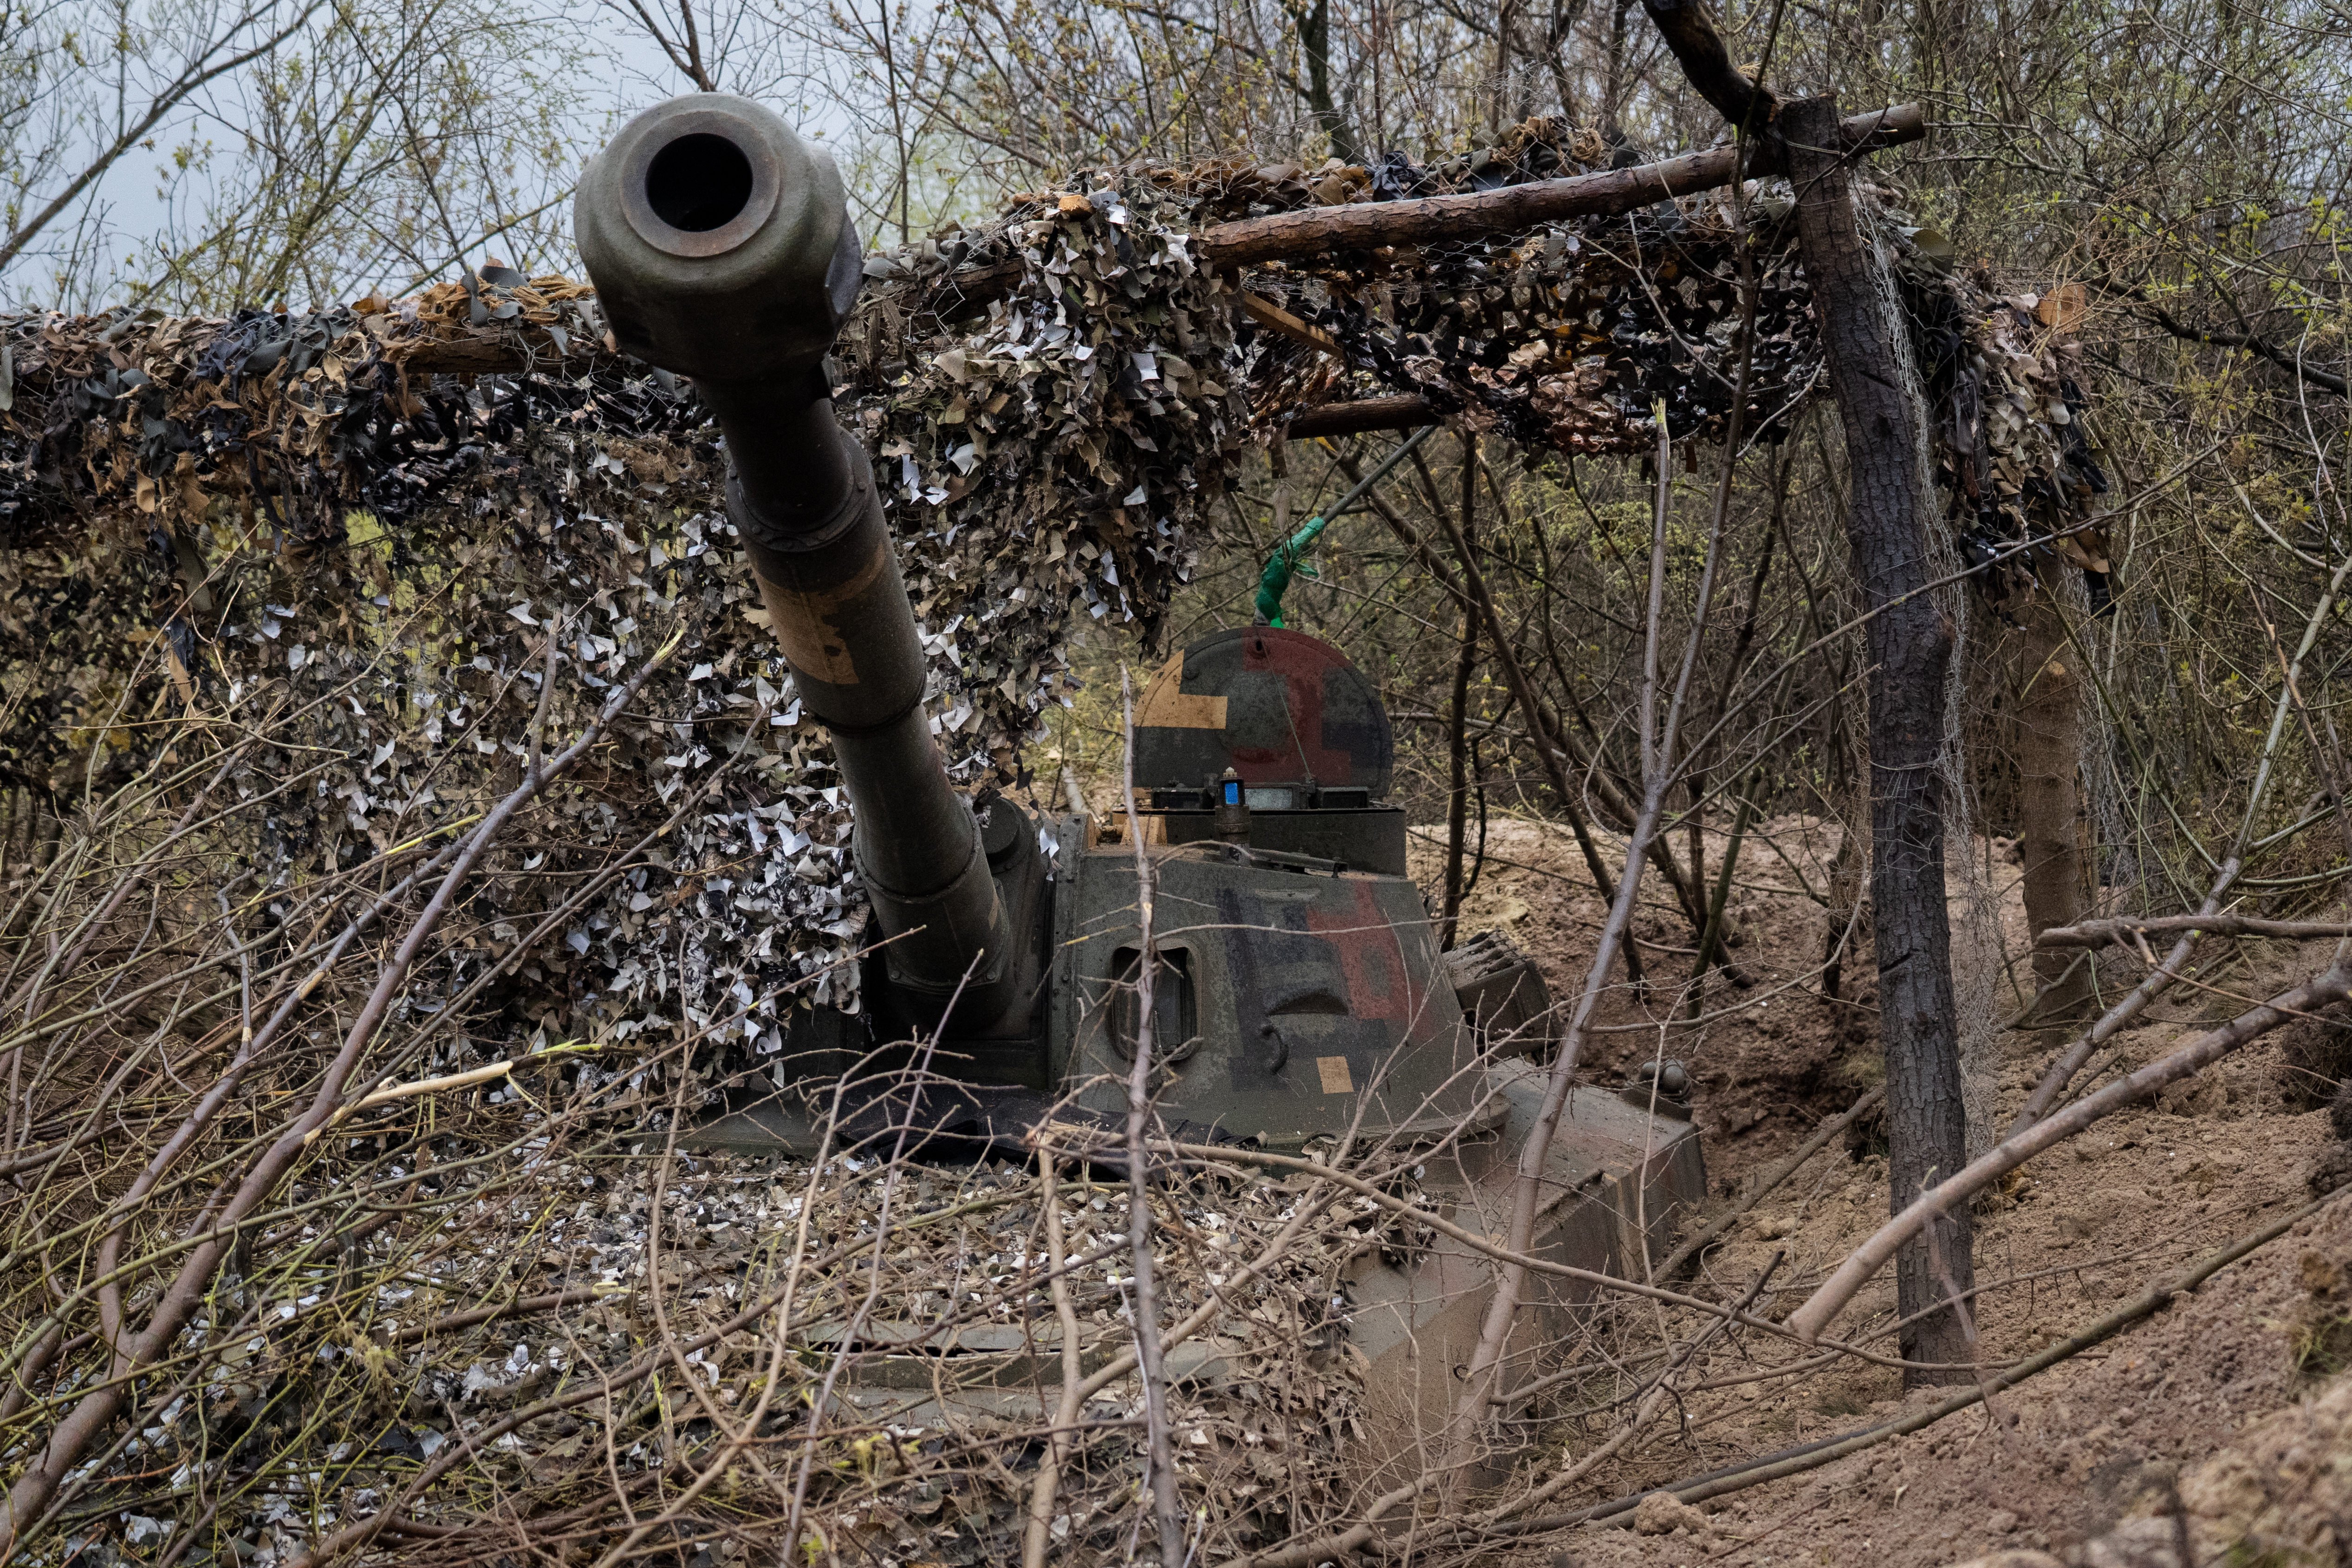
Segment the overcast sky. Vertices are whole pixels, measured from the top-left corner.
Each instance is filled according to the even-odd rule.
[[[240,127],[249,122],[249,76],[240,73],[221,78],[184,104],[149,135],[154,150],[136,149],[118,162],[84,194],[74,213],[51,225],[32,246],[0,270],[0,309],[36,309],[57,304],[58,247],[70,242],[77,217],[96,220],[106,231],[105,262],[83,269],[87,275],[136,274],[137,265],[124,263],[168,226],[174,209],[192,210],[232,178]],[[576,135],[585,144],[633,113],[689,87],[644,30],[599,0],[548,0],[556,8],[548,22],[598,63],[583,85]],[[771,63],[761,96],[811,137],[836,142],[850,129],[850,117],[842,106],[812,94],[800,82],[783,82]],[[111,28],[114,6],[98,0],[67,0],[62,14],[76,30],[103,36]],[[170,151],[188,142],[211,143],[215,162],[180,177],[174,190]],[[773,37],[773,27],[747,7],[738,13],[742,29]],[[26,210],[34,210],[63,183],[56,177],[34,192]],[[65,160],[69,170],[88,164],[85,157]]]

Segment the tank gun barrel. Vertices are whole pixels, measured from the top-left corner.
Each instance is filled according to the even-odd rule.
[[[883,936],[891,981],[941,1010],[961,985],[969,1003],[983,1001],[1009,959],[1009,926],[971,807],[950,786],[922,708],[925,660],[866,455],[837,425],[823,362],[856,297],[863,259],[836,167],[763,106],[729,94],[699,94],[673,100],[636,116],[583,171],[574,204],[575,236],[619,349],[689,379],[723,431],[728,459],[726,501],[805,710],[830,727],[844,783],[856,812],[854,855]]]

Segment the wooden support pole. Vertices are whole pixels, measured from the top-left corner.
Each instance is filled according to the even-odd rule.
[[[1291,418],[1286,427],[1286,437],[1291,440],[1351,435],[1381,430],[1414,429],[1444,420],[1444,416],[1419,395],[1400,395],[1331,403],[1313,407]]]
[[[1664,200],[1729,184],[1739,172],[1738,150],[1727,145],[1647,164],[1461,195],[1325,206],[1234,221],[1209,228],[1199,239],[1199,255],[1213,268],[1235,268],[1327,252],[1467,240],[1496,234],[1522,231],[1563,218],[1621,214]],[[1911,103],[1847,119],[1840,126],[1842,142],[1848,151],[1862,151],[1918,140],[1925,132],[1922,106]]]

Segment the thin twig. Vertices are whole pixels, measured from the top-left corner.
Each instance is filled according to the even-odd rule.
[[[1032,1489],[1024,1543],[1024,1568],[1045,1568],[1052,1537],[1052,1520],[1063,1467],[1073,1445],[1073,1431],[1081,1411],[1082,1356],[1079,1325],[1066,1277],[1067,1264],[1055,1166],[1056,1157],[1052,1148],[1041,1145],[1038,1153],[1049,1270],[1048,1286],[1060,1333],[1061,1394],[1054,1417],[1054,1427]]]
[[[2303,668],[2352,574],[2352,552],[2347,552],[2311,612],[2276,700],[2237,832],[2195,919],[2212,918],[2240,872],[2262,802],[2273,773],[2277,752]],[[2010,1130],[2012,1137],[2048,1113],[2075,1075],[2099,1047],[2137,1016],[2179,975],[2194,946],[2196,929],[2187,930],[2165,958],[2137,986],[2071,1043],[2033,1089]]]
[[[218,1224],[232,1230],[274,1190],[307,1145],[306,1134],[332,1116],[342,1101],[345,1085],[425,943],[450,909],[469,872],[515,813],[589,752],[604,730],[683,640],[682,627],[629,680],[620,685],[583,733],[537,778],[528,778],[494,808],[466,841],[431,899],[382,971],[306,1110],[284,1129],[244,1177],[222,1209]],[[116,1349],[118,1375],[85,1397],[58,1423],[0,1504],[0,1556],[13,1550],[26,1522],[43,1513],[62,1480],[116,1415],[126,1394],[126,1375],[173,1342],[205,1298],[214,1271],[226,1254],[227,1241],[211,1241],[193,1250],[158,1300],[144,1329]]]
[[[1644,779],[1642,811],[1628,834],[1623,875],[1547,1083],[1544,1099],[1518,1152],[1507,1246],[1511,1254],[1526,1255],[1533,1250],[1535,1223],[1543,1202],[1546,1171],[1582,1046],[1638,900],[1643,864],[1675,772],[1675,743],[1705,633],[1720,562],[1752,353],[1757,289],[1747,279],[1744,325],[1722,475],[1717,485],[1702,571],[1683,655],[1663,723],[1657,711],[1656,645],[1663,636],[1664,549],[1671,452],[1663,400],[1656,406],[1662,474],[1654,532],[1650,595],[1652,621],[1645,630],[1643,697],[1640,718]],[[1525,1267],[1509,1263],[1499,1269],[1457,1400],[1446,1448],[1451,1470],[1474,1440],[1499,1384],[1499,1368],[1524,1283]]]
[[[1131,1306],[1145,1404],[1148,1460],[1162,1568],[1181,1568],[1185,1560],[1183,1519],[1178,1497],[1166,1406],[1166,1388],[1155,1286],[1147,1131],[1150,1120],[1157,959],[1154,942],[1154,871],[1142,832],[1131,829],[1139,931],[1132,1061],[1129,1074],[1126,1136],[1129,1193],[1129,1233],[1133,1274]],[[1135,787],[1133,695],[1129,673],[1121,667],[1124,742],[1124,802],[1129,825],[1139,826]]]
[[[2111,944],[2128,945],[2137,936],[2181,933],[2269,938],[2294,941],[2344,938],[2351,929],[2344,921],[2288,921],[2225,914],[2186,914],[2166,916],[2124,917],[2080,921],[2074,926],[2047,928],[2033,940],[2038,947],[2095,947]]]

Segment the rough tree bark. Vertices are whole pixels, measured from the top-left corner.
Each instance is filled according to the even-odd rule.
[[[1892,1213],[1904,1212],[1923,1190],[1963,1168],[1966,1148],[1946,896],[1943,780],[1947,683],[1956,631],[1929,584],[1937,575],[1927,533],[1933,514],[1924,447],[1926,420],[1886,261],[1858,219],[1832,95],[1786,103],[1777,122],[1796,191],[1799,241],[1843,429],[1853,489],[1846,531],[1866,607],[1872,822],[1871,889],[1890,1149]],[[1965,1205],[1896,1258],[1903,1353],[1914,1361],[1965,1363],[1974,1360],[1964,1317],[1936,1303],[1973,1287],[1970,1221]],[[1966,1373],[1910,1372],[1911,1384],[1954,1380]]]
[[[2037,588],[2016,640],[2018,689],[2016,756],[2021,777],[2020,820],[2025,912],[2032,933],[2075,925],[2089,913],[2091,883],[2085,856],[2086,833],[2079,772],[2083,750],[2083,685],[2057,595],[2066,566],[2053,560],[2039,565]],[[2079,1019],[2093,998],[2092,958],[2061,949],[2036,947],[2034,974],[2045,993],[2029,1022],[2049,1025]]]

